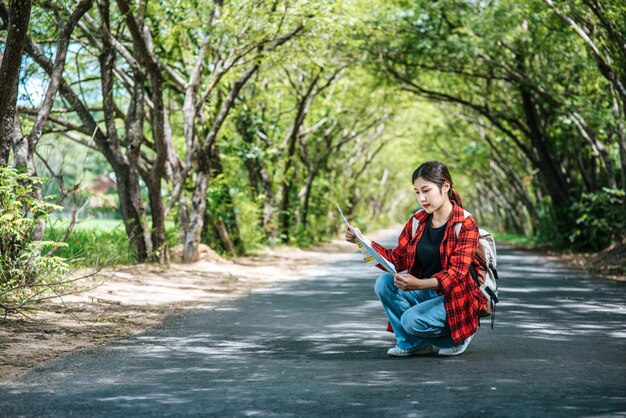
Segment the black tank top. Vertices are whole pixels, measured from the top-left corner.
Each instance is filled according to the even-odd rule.
[[[437,228],[432,228],[432,215],[427,218],[427,224],[423,234],[417,246],[417,252],[414,264],[414,266],[419,266],[420,269],[424,278],[430,278],[434,274],[442,270],[441,258],[440,253],[440,248],[445,230],[446,224],[443,225]]]

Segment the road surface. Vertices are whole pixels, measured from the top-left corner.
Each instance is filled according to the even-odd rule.
[[[372,289],[379,270],[364,265],[356,253],[344,255],[327,265],[318,266],[318,275],[259,291],[211,309],[194,311],[169,317],[161,326],[141,335],[123,341],[66,355],[50,362],[0,389],[0,416],[114,417],[119,416],[194,416],[365,417],[570,416],[626,415],[626,284],[597,278],[522,250],[499,248],[500,296],[494,331],[485,320],[465,354],[455,357],[388,358],[385,351],[394,344],[393,336],[385,331],[386,319]]]

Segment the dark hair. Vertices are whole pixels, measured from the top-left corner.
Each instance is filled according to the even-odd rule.
[[[461,208],[463,205],[460,195],[453,187],[453,183],[449,172],[447,168],[443,163],[436,161],[429,161],[422,164],[413,172],[412,179],[413,184],[417,178],[421,178],[425,180],[436,184],[440,190],[446,181],[450,184],[450,188],[448,191],[448,195],[449,199],[455,201]]]

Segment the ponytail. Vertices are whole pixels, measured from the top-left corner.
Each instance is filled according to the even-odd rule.
[[[451,186],[449,190],[448,191],[448,196],[450,200],[455,202],[456,204],[462,208],[463,208],[463,205],[461,197],[458,191]]]

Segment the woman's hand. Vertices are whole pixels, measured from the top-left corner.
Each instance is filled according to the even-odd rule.
[[[420,280],[413,276],[409,274],[402,274],[394,273],[394,285],[399,289],[403,291],[418,290],[420,285]]]
[[[359,233],[360,235],[360,230],[357,228],[352,229],[347,227],[346,230],[345,236],[345,240],[352,243],[356,243],[356,233]]]
[[[403,291],[418,290],[436,289],[438,286],[438,280],[433,278],[423,279],[419,279],[409,274],[402,274],[394,273],[394,285],[399,289]]]

